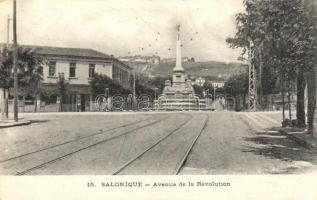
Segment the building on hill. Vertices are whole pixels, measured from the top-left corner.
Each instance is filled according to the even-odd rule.
[[[124,56],[118,57],[119,60],[124,62],[135,63],[154,64],[157,65],[160,63],[160,57],[158,56],[152,55],[154,56],[146,56],[136,55],[134,56]]]
[[[137,55],[133,56],[126,56],[118,57],[119,60],[133,68],[136,73],[145,75],[149,77],[152,77],[151,71],[152,67],[161,65],[160,64],[160,57],[155,55],[151,56],[146,56]]]
[[[195,80],[194,84],[196,85],[203,86],[205,84],[206,80],[204,77],[200,77],[196,79]]]
[[[92,97],[89,82],[96,73],[108,76],[119,83],[125,88],[130,88],[129,80],[132,69],[127,65],[112,56],[90,49],[57,47],[20,45],[20,47],[32,49],[36,56],[40,56],[44,60],[43,73],[43,79],[41,84],[41,88],[44,94],[42,100],[49,104],[57,101],[57,85],[59,80],[59,76],[63,76],[68,84],[67,93],[67,104],[70,104],[69,108],[65,109],[67,111],[76,111],[80,110],[82,111],[89,110]]]
[[[224,87],[225,83],[225,81],[209,81],[209,84],[210,82],[212,86],[216,88],[220,88]]]
[[[212,86],[216,88],[220,88],[224,87],[224,85],[226,80],[223,76],[219,76],[220,75],[216,76],[210,76],[206,77],[206,82],[207,82],[212,85]]]
[[[207,76],[195,78],[194,76],[190,76],[189,74],[190,79],[193,80],[193,84],[195,85],[204,86],[205,83],[208,83],[212,85],[213,87],[220,88],[224,87],[225,81],[226,80],[222,77],[216,76]]]
[[[176,58],[165,58],[160,60],[162,61],[160,62],[165,63],[176,62]],[[195,60],[192,56],[192,58],[190,58],[186,56],[187,57],[182,57],[181,60],[181,62],[195,62]]]

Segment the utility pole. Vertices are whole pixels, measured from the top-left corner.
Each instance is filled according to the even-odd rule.
[[[206,109],[208,109],[209,104],[208,97],[209,93],[209,89],[207,89],[206,92],[206,97],[205,102],[206,100],[205,104],[206,102]]]
[[[263,84],[262,80],[263,68],[263,46],[262,42],[258,49],[259,59],[259,78],[258,76],[259,80],[258,79],[259,83],[259,97],[258,95],[259,101],[259,105],[260,105],[262,109],[263,107],[263,98],[262,100],[263,94]]]
[[[14,78],[14,121],[18,122],[18,76],[17,72],[18,56],[18,49],[17,40],[16,19],[16,0],[13,0],[13,60]]]
[[[248,99],[249,107],[249,111],[252,112],[256,111],[257,97],[257,92],[256,77],[256,73],[253,61],[254,53],[254,46],[252,41],[250,39],[249,56],[249,62],[248,60],[249,68],[249,101]]]
[[[9,44],[10,34],[10,20],[11,20],[9,15],[8,14],[7,21],[7,41],[6,42],[7,48],[9,48]]]
[[[214,89],[214,93],[213,104],[213,109],[215,110],[216,107],[215,106],[216,101],[215,103],[216,99],[216,84],[213,89]]]
[[[134,110],[135,106],[135,102],[136,90],[136,73],[134,68],[133,70],[133,74],[134,72],[133,77],[133,102],[132,100],[133,104],[132,102],[133,108]]]
[[[8,14],[7,21],[7,33],[6,50],[6,56],[9,57],[9,51],[10,29],[10,21],[11,19],[9,15]],[[4,110],[5,114],[5,118],[8,119],[9,117],[9,110],[8,106],[9,104],[8,99],[9,93],[9,89],[4,89],[5,92],[4,96],[5,106]]]

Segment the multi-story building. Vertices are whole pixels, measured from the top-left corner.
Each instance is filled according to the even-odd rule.
[[[90,49],[53,47],[43,46],[34,46],[22,45],[21,48],[31,48],[34,52],[36,56],[40,56],[44,60],[43,73],[43,78],[41,86],[44,96],[43,101],[49,101],[51,103],[58,102],[57,97],[57,85],[60,75],[63,76],[68,85],[67,92],[67,103],[69,107],[63,110],[72,111],[78,110],[78,104],[80,104],[80,110],[82,111],[89,110],[92,97],[89,81],[92,79],[95,73],[105,75],[116,81],[125,88],[130,89],[129,79],[132,69],[127,65],[112,56]]]

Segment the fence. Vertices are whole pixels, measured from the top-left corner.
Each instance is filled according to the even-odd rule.
[[[104,95],[99,95],[93,100],[91,100],[89,95],[77,94],[69,94],[63,99],[63,103],[58,97],[52,101],[52,99],[49,101],[40,101],[36,102],[35,100],[18,100],[18,108],[19,112],[79,112],[83,112],[88,111],[92,112],[103,111],[101,112],[110,111],[114,111],[137,110],[148,110],[154,107],[153,101],[149,95],[142,95],[136,96],[135,100],[133,100],[132,95],[125,96],[117,95],[112,96],[108,98]],[[8,108],[9,112],[13,112],[13,100],[10,98]]]

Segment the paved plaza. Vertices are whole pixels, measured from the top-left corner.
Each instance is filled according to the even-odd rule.
[[[273,129],[280,126],[281,114],[277,112],[259,112],[253,113],[197,111],[184,112],[143,112],[91,113],[51,113],[21,114],[20,117],[31,121],[30,125],[6,128],[0,129],[1,138],[0,143],[0,173],[7,175],[78,175],[135,174],[139,175],[148,174],[187,174],[273,174],[312,173],[316,171],[317,155],[315,150],[297,142]]]

